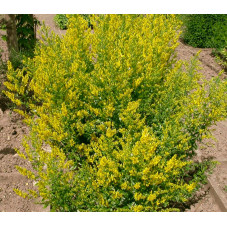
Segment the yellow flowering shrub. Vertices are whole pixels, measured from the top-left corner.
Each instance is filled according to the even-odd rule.
[[[33,166],[34,172],[18,167],[19,172],[36,181],[37,191],[22,192],[16,189],[16,193],[24,197],[40,197],[44,205],[51,205],[52,211],[180,211],[198,189],[202,180],[206,178],[206,171],[211,166],[210,162],[195,163],[192,158],[197,147],[197,142],[209,135],[209,126],[226,117],[226,83],[217,78],[207,82],[197,71],[198,67],[196,58],[189,64],[176,60],[175,49],[178,44],[180,24],[174,15],[92,15],[90,19],[94,29],[88,28],[86,19],[79,15],[70,15],[67,33],[61,38],[54,34],[49,35],[45,29],[43,39],[36,48],[34,59],[26,59],[23,69],[14,71],[9,62],[8,69],[7,96],[18,105],[18,112],[25,117],[25,122],[31,127],[31,134],[24,142],[26,154],[18,152],[22,158],[29,160]],[[47,145],[51,146],[51,152],[43,148]]]

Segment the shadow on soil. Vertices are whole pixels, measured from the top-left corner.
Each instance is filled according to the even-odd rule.
[[[10,148],[5,148],[1,150],[0,149],[0,154],[6,155],[11,154],[12,155],[16,154],[16,151],[14,149]]]
[[[0,108],[3,112],[8,109],[9,109],[9,104],[10,100],[6,97],[4,97],[0,96]]]

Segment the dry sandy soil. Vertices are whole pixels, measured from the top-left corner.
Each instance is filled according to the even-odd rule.
[[[13,188],[18,188],[22,189],[34,188],[33,182],[20,175],[15,168],[15,165],[23,166],[29,168],[29,164],[16,155],[15,148],[23,149],[21,144],[23,136],[28,133],[28,129],[22,121],[21,117],[9,109],[8,100],[0,95],[0,211],[18,211],[22,212],[31,211],[39,212],[44,211],[49,211],[49,208],[44,209],[41,205],[34,203],[37,201],[30,201],[21,198],[14,193]],[[227,211],[227,192],[223,189],[227,184],[227,120],[218,123],[214,126],[212,126],[214,136],[216,137],[217,141],[213,142],[213,146],[208,140],[208,146],[204,148],[202,144],[198,150],[198,157],[201,159],[205,157],[212,157],[220,162],[220,164],[209,179],[209,183],[204,187],[203,191],[209,189],[205,197],[204,197],[189,210],[192,212],[212,212]],[[202,67],[201,72],[209,79],[217,75],[221,71],[221,67],[217,64],[211,54],[212,50],[210,49],[201,49],[191,47],[179,42],[177,53],[179,59],[191,61],[190,60],[200,49],[201,51],[199,58]],[[65,32],[58,29],[55,25],[53,20],[54,14],[51,15],[36,15],[37,19],[41,21],[45,21],[46,25],[50,27],[54,32],[62,36]],[[4,51],[3,56],[4,60],[8,57],[6,44],[0,39],[0,46]],[[5,88],[2,83],[5,79],[4,75],[0,75],[0,91]],[[226,78],[225,73],[221,77]]]

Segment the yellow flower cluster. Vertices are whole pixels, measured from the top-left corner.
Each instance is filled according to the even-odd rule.
[[[31,134],[24,143],[26,155],[19,152],[21,157],[33,162],[34,173],[18,167],[21,173],[37,181],[38,193],[28,192],[34,197],[41,197],[44,205],[50,205],[54,211],[178,211],[198,188],[205,172],[200,173],[201,179],[194,172],[189,183],[185,180],[187,175],[195,169],[190,157],[194,155],[197,143],[203,136],[208,134],[208,127],[215,122],[226,117],[226,83],[217,79],[207,82],[197,71],[197,59],[193,59],[190,65],[176,60],[174,51],[178,44],[180,24],[175,15],[90,15],[90,22],[93,26],[93,31],[87,27],[87,22],[81,15],[69,15],[69,25],[66,34],[61,38],[54,34],[44,36],[37,47],[34,59],[27,59],[23,70],[13,70],[9,62],[8,69],[7,96],[19,106],[30,107],[24,111],[18,110],[25,118],[26,123],[31,127]],[[51,147],[50,152],[42,148],[45,143]],[[23,198],[28,195],[18,191]],[[48,33],[44,27],[44,32]]]

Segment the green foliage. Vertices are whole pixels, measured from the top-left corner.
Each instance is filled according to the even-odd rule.
[[[32,14],[17,14],[16,17],[16,26],[18,41],[18,46],[20,51],[29,51],[33,52],[35,46],[36,40],[35,27],[38,22],[33,16]]]
[[[227,193],[227,184],[224,188],[224,189]]]
[[[34,55],[34,50],[36,42],[36,26],[41,23],[31,14],[17,14],[15,15],[16,23],[16,28],[18,43],[19,52],[12,50],[9,57],[12,63],[14,69],[20,68],[24,67],[22,62],[24,58],[28,57],[32,58]],[[1,29],[6,30],[6,25],[4,21],[4,19],[1,23]],[[8,36],[4,35],[1,37],[5,42]]]
[[[5,61],[3,60],[2,55],[3,51],[1,47],[0,48],[0,74],[5,74],[7,70],[7,65]],[[0,30],[1,30],[5,31],[6,29],[6,24],[4,22],[3,15],[0,14]],[[0,39],[4,40],[5,42],[6,40],[6,35],[1,35]]]
[[[88,27],[93,28],[93,25],[91,24],[90,17],[92,15],[88,14],[82,14],[83,18],[88,22]]]
[[[68,19],[66,15],[67,14],[56,14],[56,17],[55,15],[54,20],[56,24],[59,28],[63,30],[67,29]]]
[[[2,53],[3,51],[0,47],[0,74],[5,74],[7,70],[7,65],[5,61],[3,61],[2,57]]]
[[[194,47],[207,48],[222,48],[226,46],[227,42],[227,15],[225,14],[190,14],[188,15],[181,15],[179,16],[182,20],[184,23],[184,29],[183,38],[184,42]]]
[[[4,19],[4,15],[0,14],[0,28],[2,31],[6,31],[6,24]],[[4,41],[6,41],[7,38],[6,35],[1,35],[1,39]],[[2,50],[1,51],[2,53]]]
[[[36,48],[35,58],[24,60],[24,67],[20,70],[14,70],[11,64],[8,65],[8,80],[5,84],[8,89],[5,93],[18,107],[17,112],[25,116],[25,122],[31,127],[30,134],[23,143],[26,153],[18,152],[21,157],[32,162],[33,172],[17,166],[20,173],[36,181],[37,191],[23,192],[18,189],[16,193],[23,197],[40,197],[44,205],[50,205],[53,211],[178,211],[186,209],[190,200],[205,181],[207,175],[215,163],[209,161],[195,162],[193,158],[196,154],[197,143],[210,135],[209,129],[212,124],[226,117],[227,99],[227,83],[218,77],[208,81],[198,73],[198,65],[197,56],[188,63],[176,60],[175,49],[178,44],[180,24],[174,15],[114,15],[90,16],[94,31],[87,27],[87,21],[81,15],[70,15],[66,35],[62,38],[43,29],[46,35]]]
[[[18,51],[12,50],[9,57],[11,62],[14,69],[22,69],[23,67],[23,60],[27,58],[28,57],[32,57],[34,56],[32,51]]]
[[[65,14],[57,14],[54,18],[54,20],[56,24],[59,28],[63,30],[67,29],[68,19],[67,15]],[[80,15],[84,17],[83,18],[87,21],[88,25],[88,27],[91,27],[92,29],[93,26],[90,21],[90,14],[82,14]]]
[[[19,52],[13,51],[11,54],[10,59],[12,63],[12,64],[15,69],[24,67],[23,66],[23,59],[29,57],[29,58],[33,58],[34,54],[34,50],[36,43],[36,26],[41,23],[31,14],[17,14],[16,17],[16,26],[18,42]]]
[[[218,63],[224,68],[225,72],[227,72],[227,47],[221,49],[217,49],[213,50],[213,54],[214,54]]]

